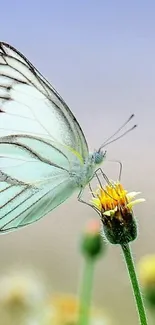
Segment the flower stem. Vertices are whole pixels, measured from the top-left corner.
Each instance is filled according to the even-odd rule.
[[[79,320],[78,325],[87,325],[89,324],[89,320],[91,303],[91,298],[93,282],[94,269],[94,265],[95,263],[93,258],[86,258],[84,268],[82,280],[81,295],[79,313]]]
[[[134,296],[136,303],[137,308],[140,322],[141,325],[146,325],[148,324],[147,321],[145,309],[138,281],[134,265],[134,263],[131,251],[129,244],[122,244],[121,246],[122,248],[126,263],[130,279],[132,286]]]

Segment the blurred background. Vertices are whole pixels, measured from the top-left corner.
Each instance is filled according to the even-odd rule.
[[[120,160],[123,164],[122,182],[129,191],[141,191],[146,202],[136,207],[135,211],[139,228],[139,238],[132,244],[136,263],[145,254],[155,252],[154,238],[155,228],[154,213],[155,205],[155,180],[154,171],[155,147],[154,143],[155,135],[155,22],[155,1],[100,1],[75,1],[67,0],[47,1],[25,1],[1,2],[0,39],[14,46],[26,56],[52,84],[65,100],[77,118],[84,132],[91,150],[98,148],[105,139],[109,136],[134,112],[138,128],[117,142],[110,145],[107,149],[107,159],[113,159]],[[26,270],[31,269],[42,277],[51,293],[57,292],[75,294],[77,293],[82,260],[79,248],[79,241],[81,232],[89,219],[98,217],[93,210],[77,202],[76,195],[45,218],[27,228],[0,237],[0,277],[13,268]],[[99,307],[104,308],[115,324],[137,324],[137,318],[131,290],[128,280],[123,258],[119,247],[109,245],[107,255],[100,260],[97,266],[94,285],[93,304]],[[118,179],[118,165],[107,163],[103,167],[109,178]]]

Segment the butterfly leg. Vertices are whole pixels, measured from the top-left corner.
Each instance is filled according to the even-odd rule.
[[[100,215],[100,213],[96,207],[90,203],[87,202],[82,199],[83,189],[82,187],[78,195],[78,200],[79,202],[84,204],[92,208]],[[90,182],[89,185],[89,187],[92,191],[91,187]]]
[[[83,189],[83,187],[81,187],[81,189],[78,195],[78,201],[82,203],[87,204],[87,202],[82,199]]]
[[[101,184],[101,182],[99,178],[98,172],[100,172],[102,175],[105,181],[109,184],[110,184],[110,182],[108,178],[104,172],[103,172],[102,168],[98,168],[94,173],[94,175],[97,179],[101,187],[102,187]],[[121,161],[115,160],[107,160],[110,162],[119,164],[119,168],[118,181],[120,182],[121,180],[123,165]]]
[[[102,175],[104,179],[110,187],[114,188],[116,192],[115,184],[108,179],[108,178],[101,168],[99,168],[95,171],[94,176],[95,177],[96,177],[98,181],[100,186],[105,193],[109,196],[114,199],[114,198],[109,195],[110,194],[106,192],[105,188],[103,188],[102,183],[99,177],[98,172],[99,171]],[[122,166],[121,162],[119,162],[120,164],[120,172],[122,171]],[[120,194],[118,193],[117,193],[118,195]],[[118,174],[121,175],[120,173]]]
[[[101,181],[98,174],[96,173],[99,171],[100,171],[105,180],[109,183],[109,181],[107,177],[104,173],[102,169],[100,168],[98,168],[95,172],[93,176],[94,177],[96,177],[101,187],[102,187]],[[82,186],[81,189],[78,195],[78,201],[87,205],[94,208],[95,207],[91,204],[83,200],[82,197],[83,192],[84,188]],[[90,193],[91,191],[93,197],[95,197],[95,194],[94,196],[93,191],[90,183],[89,181],[88,187],[89,185]]]
[[[103,188],[101,180],[98,174],[98,172],[100,172],[103,178],[106,182],[108,184],[110,184],[110,182],[108,178],[104,172],[103,172],[102,168],[98,168],[94,173],[94,177],[96,177],[101,188]]]
[[[117,160],[109,160],[106,162],[110,162],[119,164],[119,172],[118,176],[119,174],[118,179],[120,183],[121,180],[123,166],[122,162]]]

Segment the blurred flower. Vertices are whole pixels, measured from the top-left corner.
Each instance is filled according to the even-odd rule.
[[[129,242],[135,239],[137,235],[137,227],[133,215],[133,211],[132,209],[135,204],[145,201],[144,199],[134,199],[141,192],[132,192],[128,193],[119,182],[108,182],[110,183],[103,188],[99,188],[94,194],[94,196],[91,201],[95,208],[100,212],[106,238],[113,244],[124,244]]]
[[[139,262],[137,266],[137,269],[139,274],[139,278],[142,286],[145,287],[155,285],[155,254],[151,254],[153,255],[147,255],[142,257]]]
[[[155,254],[151,254],[153,255],[147,255],[142,257],[139,262],[137,266],[138,276],[139,274],[139,280],[142,286],[143,292],[147,303],[151,308],[155,309]]]
[[[25,325],[36,325],[40,324],[39,321],[39,316],[41,313],[41,307],[43,306],[45,297],[45,291],[44,287],[41,282],[33,272],[29,272],[15,271],[15,270],[3,276],[1,276],[0,281],[0,325],[12,325],[16,324]]]
[[[49,311],[48,316],[44,325],[77,325],[78,320],[79,316],[79,305],[78,301],[75,296],[71,295],[60,294],[52,298],[51,299],[49,303]],[[90,325],[105,325],[109,324],[108,320],[104,313],[96,308],[92,308],[91,313],[90,321]]]
[[[83,234],[82,238],[81,247],[84,254],[85,255],[88,257],[92,258],[96,257],[101,253],[103,252],[105,248],[105,244],[102,237],[100,233],[101,225],[99,221],[94,219],[94,220],[89,221]]]

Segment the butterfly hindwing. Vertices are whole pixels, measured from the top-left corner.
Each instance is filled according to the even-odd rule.
[[[25,226],[34,222],[38,220],[51,211],[67,199],[75,190],[74,183],[70,182],[65,176],[60,178],[58,182],[54,178],[52,184],[47,184],[43,186],[34,187],[27,185],[21,184],[15,185],[11,185],[6,182],[1,183],[0,190],[1,201],[0,212],[0,233],[10,231],[17,228]]]

